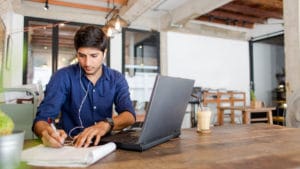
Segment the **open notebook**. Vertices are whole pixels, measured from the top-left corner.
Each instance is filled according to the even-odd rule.
[[[101,159],[115,150],[116,150],[116,146],[113,142],[102,145],[85,148],[76,148],[72,146],[65,146],[61,148],[54,148],[46,147],[43,145],[39,145],[25,150],[24,149],[22,153],[21,160],[26,162],[30,165],[37,166],[62,167],[86,167],[92,164]]]

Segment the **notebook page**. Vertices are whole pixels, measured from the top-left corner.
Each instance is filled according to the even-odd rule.
[[[116,144],[111,142],[103,145],[96,146],[85,148],[76,148],[72,146],[65,146],[61,148],[53,148],[47,147],[43,145],[39,145],[22,151],[21,159],[26,162],[30,165],[37,166],[41,166],[64,167],[86,167],[92,164],[101,159],[115,150],[116,150]]]

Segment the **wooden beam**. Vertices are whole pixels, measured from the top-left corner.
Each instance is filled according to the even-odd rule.
[[[220,24],[231,26],[235,26],[247,28],[253,28],[254,24],[255,23],[243,22],[240,21],[234,22],[231,20],[226,21],[226,20],[218,18],[213,18],[213,19],[208,15],[204,15],[202,16],[201,16],[195,19],[196,20],[202,21],[215,23]]]
[[[99,6],[91,5],[75,3],[70,2],[66,2],[59,0],[48,0],[48,4],[50,4],[55,5],[68,7],[75,8],[90,10],[93,10],[103,12],[108,12],[112,9],[110,8]],[[45,3],[45,0],[28,0],[34,2]],[[117,10],[116,11],[117,13]]]
[[[218,10],[216,10],[209,13],[209,14],[218,18],[222,18],[226,19],[229,18],[233,20],[237,20],[243,22],[241,21],[246,21],[254,23],[264,23],[266,19],[264,19],[257,17],[245,15],[240,15],[242,14],[229,12]]]
[[[128,1],[129,0],[100,0],[102,1],[108,3],[106,2],[118,4],[122,6],[125,5],[127,5]]]
[[[276,9],[274,8],[281,9],[282,11],[283,7],[283,0],[238,0],[241,2],[248,4],[258,4],[262,5],[262,6],[267,8],[271,8]]]
[[[272,18],[281,19],[283,18],[283,14],[275,11],[269,11],[252,7],[244,6],[245,5],[233,4],[228,4],[223,6],[219,9],[226,10],[234,12],[238,12],[244,14],[260,17],[264,16],[266,18]]]

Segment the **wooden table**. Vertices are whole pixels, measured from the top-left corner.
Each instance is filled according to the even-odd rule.
[[[267,120],[269,124],[273,124],[272,111],[276,109],[275,107],[265,107],[255,108],[244,106],[219,106],[217,107],[218,111],[217,111],[218,116],[217,121],[218,125],[223,125],[224,123],[224,112],[225,110],[229,110],[231,111],[230,115],[231,119],[231,123],[235,123],[235,115],[234,111],[237,110],[242,112],[243,120],[243,124],[250,124],[251,118],[251,113],[266,113],[266,117],[268,118],[257,118],[256,121],[258,121]]]
[[[188,129],[184,129],[180,137],[152,148],[143,152],[138,152],[119,150],[105,157],[89,167],[87,169],[158,169],[162,168],[173,169],[197,168],[206,169],[265,169],[270,168],[274,169],[293,168],[300,168],[300,129],[292,128],[288,128],[276,125],[271,125],[264,123],[259,123],[247,125],[225,125],[212,127],[212,133],[204,136],[197,133],[195,128]],[[51,169],[48,167],[35,167],[29,166],[25,169]],[[26,141],[25,147],[31,146],[32,141]],[[60,168],[63,169],[71,169],[69,168]]]

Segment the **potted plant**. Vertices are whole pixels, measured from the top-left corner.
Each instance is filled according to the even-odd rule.
[[[255,93],[253,89],[251,89],[250,92],[250,106],[253,108],[258,108],[263,107],[263,102],[262,101],[258,101],[256,98],[256,97]]]
[[[18,131],[14,130],[14,123],[12,119],[6,114],[2,111],[0,109],[0,157],[1,155],[0,162],[0,168],[3,169],[13,169],[18,167],[20,163],[21,153],[23,148],[24,138],[24,131]]]

